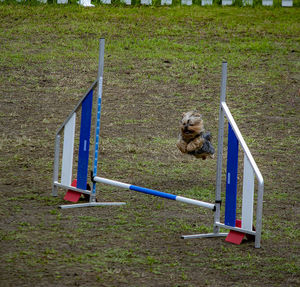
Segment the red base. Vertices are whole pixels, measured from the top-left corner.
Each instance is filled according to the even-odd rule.
[[[238,232],[236,231],[230,230],[230,231],[225,240],[226,241],[235,244],[240,245],[245,236],[245,233]],[[236,220],[236,227],[237,227],[241,228],[241,220]]]
[[[81,194],[82,193],[71,190],[68,190],[64,198],[64,200],[76,203],[78,202],[81,196]],[[72,182],[71,186],[76,187],[77,187],[77,179],[74,179]]]
[[[248,241],[253,241],[255,240],[255,236],[254,235],[246,234],[244,233],[231,230],[230,231],[225,240],[226,241],[235,244],[240,245],[242,242],[245,236]],[[236,227],[241,228],[241,220],[236,220]],[[255,227],[253,225],[253,231],[255,231]]]

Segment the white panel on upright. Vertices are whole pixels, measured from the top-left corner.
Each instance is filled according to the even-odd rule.
[[[181,4],[184,5],[188,5],[188,6],[192,5],[192,0],[181,0]]]
[[[57,0],[57,4],[67,4],[68,2],[68,0]]]
[[[244,167],[243,182],[243,186],[242,207],[242,228],[248,230],[252,231],[253,220],[253,216],[254,194],[254,172],[249,160],[246,154],[244,154]]]
[[[172,4],[172,0],[161,0],[161,5],[171,5]]]
[[[122,0],[121,2],[125,3],[127,5],[131,5],[131,0]]]
[[[62,165],[61,182],[63,185],[67,185],[70,186],[72,181],[73,156],[74,150],[75,125],[76,119],[76,114],[75,112],[66,124],[64,128],[64,141],[63,146]]]

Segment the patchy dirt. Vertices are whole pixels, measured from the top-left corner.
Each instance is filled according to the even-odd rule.
[[[98,201],[125,201],[127,206],[62,210],[56,208],[64,202],[62,190],[57,198],[51,197],[51,188],[55,134],[57,129],[95,78],[97,73],[96,58],[51,59],[41,65],[35,61],[14,67],[1,64],[0,103],[0,159],[0,188],[2,199],[0,207],[1,220],[0,225],[1,244],[0,275],[1,286],[298,286],[299,282],[299,160],[299,117],[300,105],[298,72],[285,72],[290,66],[286,63],[280,82],[273,84],[253,82],[246,84],[235,77],[236,68],[229,65],[228,102],[265,179],[265,190],[262,249],[254,249],[253,242],[246,242],[239,246],[230,245],[220,238],[187,240],[179,239],[182,234],[208,233],[212,230],[213,212],[141,194],[98,185]],[[127,50],[128,58],[123,58],[110,45],[105,60],[99,165],[99,175],[155,189],[202,199],[213,202],[214,196],[216,160],[202,161],[180,154],[175,145],[177,137],[178,121],[183,111],[196,108],[202,112],[207,126],[214,136],[213,141],[217,147],[217,132],[220,74],[220,66],[214,73],[187,67],[184,61],[175,62],[164,58],[139,59],[128,45]],[[289,55],[289,61],[299,61],[299,50]],[[199,73],[199,84],[189,84],[190,77]],[[240,70],[246,78],[253,68],[249,65]],[[83,71],[78,66],[83,62],[91,66]],[[271,55],[265,55],[265,61],[275,61]],[[257,67],[257,71],[268,69],[269,65]],[[28,49],[24,54],[31,55],[34,51]],[[77,69],[69,68],[72,61]],[[107,42],[113,45],[113,37]],[[242,185],[239,181],[239,192]]]

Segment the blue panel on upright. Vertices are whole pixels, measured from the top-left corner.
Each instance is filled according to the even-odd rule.
[[[239,143],[232,128],[229,123],[228,130],[228,143],[227,162],[226,185],[226,190],[225,213],[225,224],[234,227],[236,223],[236,211],[237,189],[237,185],[238,163],[238,159]]]
[[[78,157],[77,181],[77,188],[83,189],[85,190],[87,186],[88,167],[89,155],[90,136],[91,124],[92,107],[93,99],[93,91],[92,89],[82,103],[81,119],[80,134],[79,150]]]

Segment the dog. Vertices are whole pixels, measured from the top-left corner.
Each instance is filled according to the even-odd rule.
[[[214,156],[215,150],[211,143],[211,136],[210,132],[205,132],[203,120],[201,114],[195,111],[190,111],[182,114],[182,118],[180,124],[180,130],[179,137],[177,142],[177,146],[180,151],[187,154],[195,156],[197,158],[201,158],[205,161],[207,157],[213,158]]]

